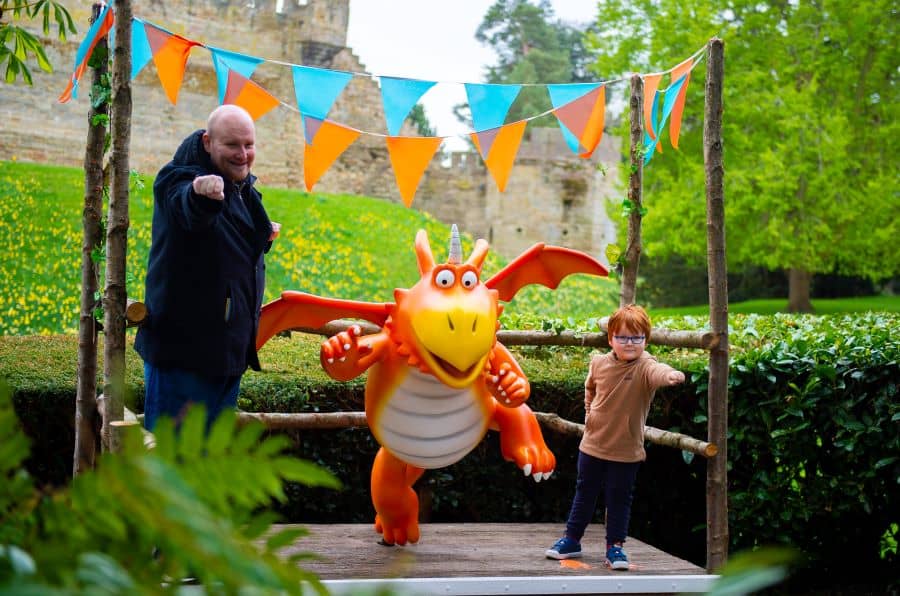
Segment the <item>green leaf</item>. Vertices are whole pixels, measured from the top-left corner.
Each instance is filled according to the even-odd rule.
[[[98,113],[93,116],[90,123],[94,126],[101,126],[108,127],[109,125],[110,119],[108,114]],[[92,256],[93,259],[93,253]]]
[[[0,561],[5,561],[14,576],[34,575],[37,569],[33,558],[25,551],[14,545],[6,545],[0,544]]]
[[[284,479],[303,483],[309,486],[321,486],[336,489],[341,488],[341,483],[334,475],[320,467],[310,462],[293,458],[279,458],[275,460],[275,464]]]
[[[874,466],[875,470],[892,464],[898,460],[898,456],[889,456],[891,457],[882,458],[875,462]]]
[[[250,539],[255,539],[260,537],[269,530],[270,526],[276,521],[278,517],[274,512],[268,511],[252,517],[250,521],[243,529],[243,535]]]
[[[232,439],[235,429],[237,417],[234,411],[229,409],[222,412],[217,418],[213,424],[206,442],[206,449],[208,454],[212,456],[221,455],[227,451]]]
[[[310,533],[304,528],[295,527],[282,530],[269,537],[266,542],[267,548],[274,551],[294,543],[297,539],[308,535]]]
[[[618,263],[622,253],[621,248],[616,244],[611,243],[606,245],[605,254],[606,258],[611,265]]]
[[[76,577],[87,586],[93,586],[102,592],[110,594],[121,594],[131,592],[135,589],[135,584],[128,572],[111,557],[101,553],[90,552],[82,554],[79,558],[79,564],[76,573]]]
[[[206,409],[202,405],[194,404],[188,408],[187,413],[182,422],[180,431],[178,437],[178,455],[186,459],[199,457],[203,455],[204,440],[206,421]]]

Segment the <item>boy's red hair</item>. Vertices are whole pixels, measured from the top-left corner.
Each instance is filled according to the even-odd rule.
[[[639,331],[649,339],[651,328],[651,324],[649,316],[643,308],[634,304],[630,304],[618,309],[608,320],[608,339],[612,342],[613,335],[617,334],[620,330],[626,327],[630,329]]]

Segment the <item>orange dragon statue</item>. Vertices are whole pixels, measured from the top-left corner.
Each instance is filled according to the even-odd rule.
[[[463,261],[458,231],[453,225],[448,262],[436,264],[424,229],[418,232],[414,244],[421,279],[409,289],[394,289],[395,303],[373,303],[326,298],[289,290],[263,307],[257,340],[257,349],[277,332],[296,327],[318,328],[337,318],[363,319],[381,326],[379,333],[364,335],[356,324],[322,342],[320,358],[324,371],[337,380],[348,381],[368,371],[365,393],[366,420],[380,447],[372,466],[371,493],[376,514],[375,527],[387,545],[419,542],[418,499],[412,487],[426,469],[442,468],[455,463],[476,447],[489,429],[499,430],[502,456],[539,482],[552,474],[556,459],[545,443],[533,411],[524,403],[530,394],[530,384],[512,354],[496,338],[503,301],[510,301],[522,286],[538,283],[553,289],[570,273],[607,275],[607,268],[585,253],[538,243],[485,282],[481,281],[481,270],[489,249],[487,241],[478,239],[468,260]]]

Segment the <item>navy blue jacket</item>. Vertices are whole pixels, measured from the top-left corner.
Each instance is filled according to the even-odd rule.
[[[207,375],[241,375],[248,366],[259,370],[255,339],[265,284],[264,253],[270,248],[271,222],[262,204],[260,193],[252,186],[256,179],[252,174],[240,183],[225,182],[225,201],[212,200],[193,191],[192,182],[199,175],[218,174],[202,144],[203,130],[198,130],[184,140],[170,163],[163,167],[155,180],[152,231],[145,295],[148,317],[138,331],[134,347],[145,361],[162,368],[179,368]]]

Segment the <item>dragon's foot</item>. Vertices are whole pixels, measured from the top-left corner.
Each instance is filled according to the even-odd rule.
[[[393,523],[388,523],[382,519],[382,515],[376,515],[375,522],[375,530],[383,536],[382,544],[391,545],[395,544],[404,545],[408,542],[414,544],[418,542],[420,534],[417,520],[413,517],[399,523],[395,523],[401,520],[392,520]]]
[[[532,446],[526,446],[516,449],[511,459],[522,471],[525,476],[531,476],[537,482],[550,478],[555,468],[555,457],[551,451],[545,446],[534,445]]]

